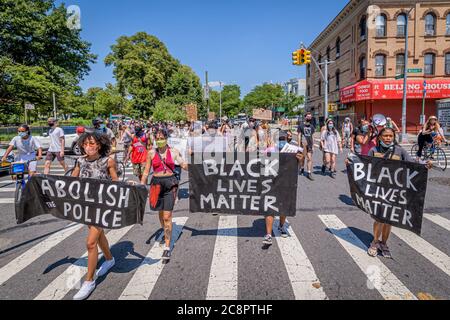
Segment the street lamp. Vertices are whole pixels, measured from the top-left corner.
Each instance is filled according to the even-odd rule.
[[[404,65],[405,65],[403,87],[403,91],[402,114],[402,133],[400,139],[400,143],[407,143],[408,141],[407,130],[406,125],[407,127],[407,78],[408,58],[409,60],[408,53],[408,48],[409,36],[408,34],[409,30],[408,26],[409,22],[409,16],[412,11],[414,7],[407,12],[406,16],[405,39],[405,52],[404,56],[405,60]]]
[[[210,87],[220,87],[219,98],[220,96],[219,105],[220,105],[219,118],[221,121],[222,117],[222,88],[225,83],[224,83],[221,81],[218,81],[214,82],[209,82],[208,85]]]

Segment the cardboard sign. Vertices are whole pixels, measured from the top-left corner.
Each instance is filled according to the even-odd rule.
[[[212,121],[216,119],[216,115],[215,112],[209,112],[208,115],[208,121]]]
[[[259,109],[254,109],[253,112],[253,118],[259,120],[264,120],[271,121],[272,119],[272,112],[271,110]]]
[[[191,122],[199,120],[198,119],[197,106],[194,104],[189,104],[191,105],[187,105],[186,108],[187,120]]]

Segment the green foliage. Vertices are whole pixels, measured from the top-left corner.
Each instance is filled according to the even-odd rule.
[[[186,115],[182,108],[178,105],[169,99],[162,99],[157,102],[153,112],[153,117],[152,115],[154,121],[166,121],[164,120],[173,121],[186,121]]]
[[[281,85],[275,84],[264,84],[261,86],[257,86],[248,94],[244,97],[243,104],[245,111],[249,114],[251,114],[254,108],[271,108],[274,106],[279,106],[283,100],[285,94]]]

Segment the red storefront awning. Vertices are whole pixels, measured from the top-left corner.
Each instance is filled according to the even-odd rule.
[[[403,80],[365,80],[340,90],[340,99],[343,104],[360,101],[371,100],[394,100],[403,98]],[[450,97],[450,80],[440,79],[429,79],[431,80],[426,80],[427,98],[432,99],[442,99]],[[407,82],[407,99],[422,99],[423,95],[424,85],[423,80],[411,80]]]

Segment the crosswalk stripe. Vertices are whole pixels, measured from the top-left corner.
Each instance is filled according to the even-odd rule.
[[[15,183],[17,181],[9,180],[3,180],[1,181],[0,182],[0,187],[1,187]]]
[[[319,217],[328,229],[334,236],[358,266],[368,278],[367,287],[377,289],[384,299],[389,300],[415,300],[417,299],[387,267],[381,262],[379,258],[368,256],[367,251],[368,247],[335,215],[320,215]]]
[[[443,252],[436,248],[428,242],[420,237],[406,230],[396,228],[392,228],[392,233],[408,244],[408,245],[419,253],[449,276],[450,276],[450,257]]]
[[[275,219],[273,230],[275,236],[292,286],[296,300],[325,300],[327,297],[321,286],[317,287],[320,283],[316,274],[314,268],[295,233],[286,220],[288,228],[287,229],[290,237],[286,238],[282,238],[279,229],[280,219]]]
[[[148,300],[158,279],[161,274],[164,267],[161,257],[163,252],[163,248],[159,243],[161,236],[160,239],[156,239],[155,243],[137,270],[119,298],[119,300]],[[174,226],[172,233],[172,238],[176,241],[179,237],[185,224],[188,219],[187,217],[173,218]]]
[[[0,193],[15,192],[16,189],[14,188],[0,188]]]
[[[237,220],[237,216],[220,216],[216,239],[209,279],[206,300],[237,300],[238,296],[238,253]]]
[[[14,204],[14,198],[0,198],[0,204]]]
[[[44,254],[64,240],[76,232],[81,229],[82,225],[78,224],[72,224],[60,231],[54,234],[37,244],[21,255],[7,264],[7,265],[0,269],[0,286],[4,283],[9,279],[32,263]]]
[[[447,230],[448,231],[450,231],[450,220],[443,218],[443,217],[436,214],[424,214],[424,218],[426,218],[426,219]]]
[[[88,252],[85,252],[83,256],[70,266],[52,282],[33,300],[62,300],[70,290],[77,287],[81,287],[83,277],[87,271],[87,258]],[[112,246],[118,242],[133,226],[129,226],[118,230],[112,230],[106,234],[110,246]],[[99,253],[99,259],[104,255]]]

